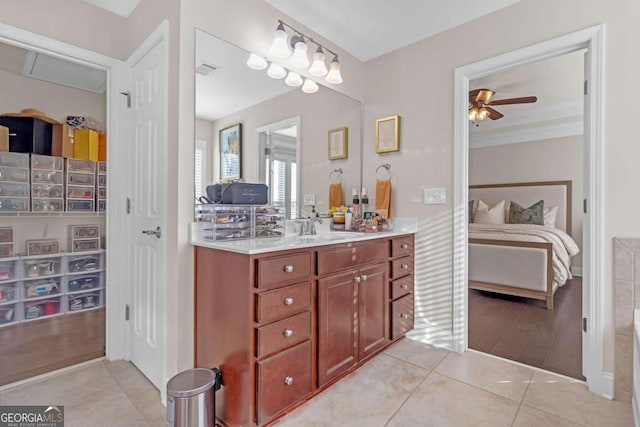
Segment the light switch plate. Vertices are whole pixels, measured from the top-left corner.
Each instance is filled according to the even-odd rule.
[[[446,204],[446,188],[423,188],[423,202],[425,205],[442,204]]]
[[[316,204],[315,200],[316,194],[314,193],[308,193],[303,195],[303,202],[304,206],[315,206]]]

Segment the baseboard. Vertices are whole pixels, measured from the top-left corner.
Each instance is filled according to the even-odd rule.
[[[638,406],[638,402],[636,396],[634,395],[632,399],[632,405],[634,420],[634,424],[636,427],[640,426],[640,414]]]
[[[0,391],[6,390],[31,383],[37,381],[55,376],[62,374],[87,366],[95,364],[107,359],[104,357],[94,359],[90,360],[69,366],[62,368],[49,372],[31,377],[11,383],[0,386]]]
[[[582,267],[578,267],[572,266],[571,268],[571,272],[573,276],[575,276],[582,277],[583,271]]]
[[[407,333],[406,337],[432,346],[445,349],[453,352],[453,336],[451,331],[444,330],[431,327],[428,326],[416,325],[413,330]]]
[[[615,386],[614,377],[613,373],[603,372],[602,381],[602,397],[606,398],[613,401]]]

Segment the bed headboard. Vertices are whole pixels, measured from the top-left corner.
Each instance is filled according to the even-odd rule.
[[[572,180],[562,181],[530,182],[480,185],[473,185],[469,186],[469,200],[477,201],[482,200],[491,206],[503,200],[508,203],[512,200],[525,207],[527,207],[542,199],[546,209],[558,205],[558,213],[556,219],[556,228],[564,231],[568,234],[571,234],[571,210]]]

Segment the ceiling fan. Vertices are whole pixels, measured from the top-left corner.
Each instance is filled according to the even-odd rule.
[[[468,118],[473,122],[477,122],[489,118],[493,120],[497,120],[505,116],[491,106],[499,105],[519,104],[528,103],[533,103],[537,101],[537,96],[520,97],[489,101],[495,93],[494,91],[487,89],[477,89],[469,92],[469,109]]]

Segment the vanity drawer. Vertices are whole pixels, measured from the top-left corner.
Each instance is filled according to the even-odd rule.
[[[391,303],[391,339],[395,339],[405,334],[413,328],[414,322],[414,303],[413,294],[409,294]]]
[[[391,282],[391,299],[394,300],[414,291],[414,275],[409,275]]]
[[[310,310],[311,306],[311,283],[307,282],[257,294],[256,313],[256,322],[263,322],[267,320],[279,318],[287,315],[306,310]]]
[[[370,263],[387,259],[389,252],[389,248],[388,241],[373,241],[375,242],[355,245],[343,246],[339,248],[326,250],[318,253],[318,275],[330,274],[342,270]]]
[[[392,240],[392,252],[391,256],[393,257],[404,256],[413,254],[414,247],[414,243],[413,236],[402,237],[396,238]]]
[[[257,422],[261,425],[275,416],[292,404],[300,400],[311,393],[311,342],[307,341],[299,345],[276,355],[264,361],[257,363]]]
[[[294,254],[283,256],[266,258],[258,260],[258,287],[266,287],[283,282],[290,282],[296,280],[303,280],[308,278],[311,274],[311,255],[308,251],[304,253]]]
[[[257,329],[257,337],[256,356],[260,357],[274,352],[311,338],[311,314],[308,310],[307,312],[291,317]]]
[[[392,261],[391,278],[398,278],[413,272],[414,264],[414,259],[410,256],[400,258]]]

